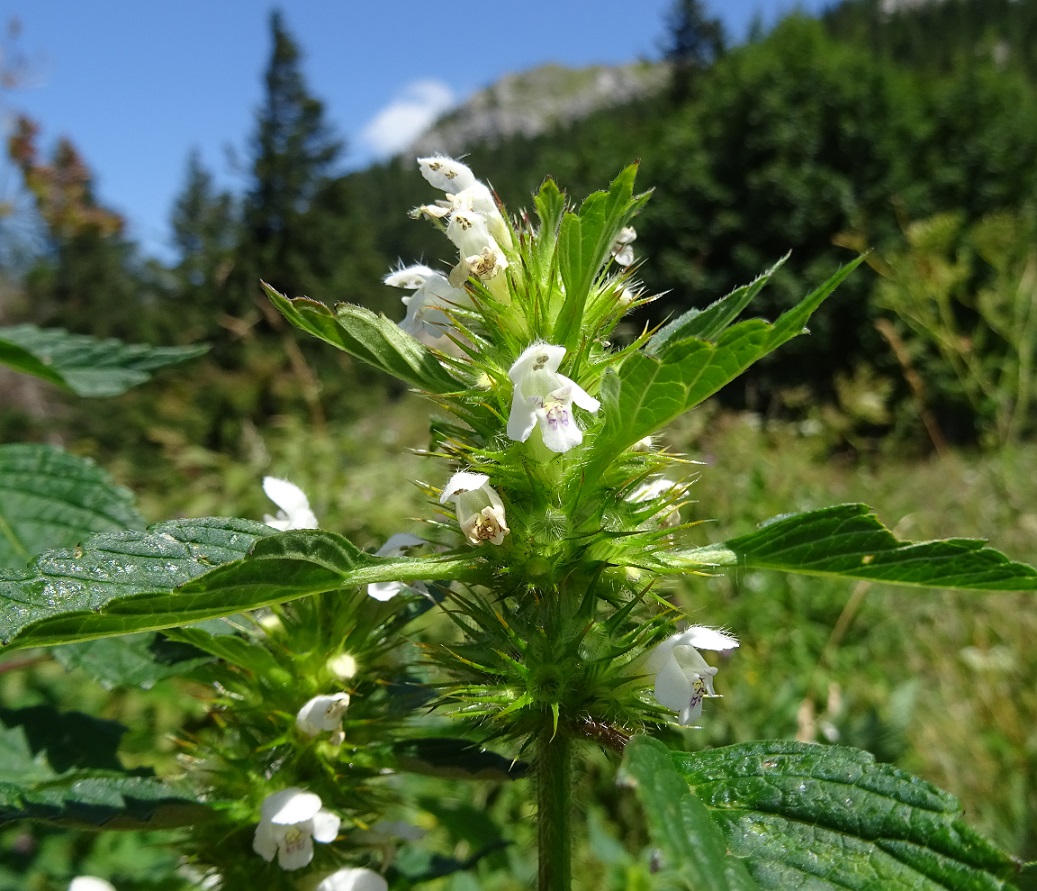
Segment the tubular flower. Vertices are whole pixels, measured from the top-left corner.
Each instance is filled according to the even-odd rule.
[[[265,524],[281,531],[318,528],[318,522],[309,505],[307,497],[300,488],[288,481],[268,476],[263,479],[263,491],[280,509],[276,516],[264,515]]]
[[[434,187],[446,193],[446,200],[437,202],[435,206],[421,206],[417,212],[433,218],[442,218],[457,210],[475,211],[482,216],[495,239],[502,245],[511,247],[511,237],[492,192],[488,186],[476,178],[470,168],[461,162],[444,156],[418,158],[419,169],[425,179]]]
[[[459,250],[462,260],[451,272],[449,279],[450,283],[456,286],[463,282],[470,274],[474,274],[482,280],[487,282],[509,265],[507,259],[490,230],[486,217],[482,213],[464,208],[458,208],[451,213],[446,229],[446,234]]]
[[[388,891],[388,885],[386,881],[380,874],[365,868],[343,868],[325,877],[316,887],[313,891]]]
[[[630,267],[634,262],[634,254],[631,245],[637,236],[635,229],[628,226],[621,229],[617,236],[616,240],[610,250],[617,264],[623,267]]]
[[[504,506],[497,492],[488,485],[489,477],[483,474],[467,472],[458,472],[451,477],[441,495],[440,503],[445,504],[452,499],[455,505],[458,522],[468,541],[474,545],[487,541],[500,546],[510,530],[506,524]]]
[[[390,581],[368,584],[367,591],[369,596],[380,601],[388,601],[403,591],[409,589],[425,594],[429,593],[424,584],[420,582],[407,583]],[[388,557],[396,557],[404,555],[411,548],[426,544],[425,540],[413,535],[403,533],[399,533],[391,536],[377,552],[375,556]]]
[[[477,180],[470,168],[461,162],[442,155],[437,155],[432,157],[418,158],[419,169],[423,177],[435,188],[447,193],[455,194],[461,192],[475,184]]]
[[[718,672],[718,668],[709,666],[698,652],[698,648],[719,651],[727,650],[739,647],[736,639],[715,629],[702,626],[693,626],[664,640],[649,653],[646,664],[648,672],[655,674],[654,696],[659,703],[677,712],[679,724],[686,726],[701,717],[703,697],[716,695],[713,686],[713,678]]]
[[[262,805],[261,820],[254,835],[253,850],[270,863],[276,854],[280,867],[288,871],[299,869],[309,864],[314,854],[313,841],[328,843],[336,838],[341,822],[339,817],[322,808],[321,799],[315,794],[293,787],[267,796]]]
[[[599,401],[588,394],[573,381],[557,372],[566,351],[564,347],[535,342],[521,354],[509,370],[509,375],[514,385],[514,394],[507,429],[507,436],[514,441],[525,442],[538,425],[545,445],[552,452],[563,453],[582,443],[583,434],[573,418],[572,407],[573,403],[595,414],[600,406]]]
[[[464,289],[454,287],[443,274],[421,264],[402,268],[384,278],[385,285],[413,290],[413,294],[403,297],[402,301],[407,308],[406,316],[399,324],[400,328],[421,342],[431,346],[440,346],[453,325],[445,310],[456,306],[469,307],[472,302]]]
[[[341,692],[335,694],[314,696],[298,712],[296,718],[297,729],[305,736],[312,738],[324,732],[330,732],[332,745],[340,745],[344,739],[342,724],[343,716],[350,702],[349,693]]]

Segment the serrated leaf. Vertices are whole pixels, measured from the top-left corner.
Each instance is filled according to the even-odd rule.
[[[855,749],[766,740],[698,753],[675,753],[670,757],[723,832],[732,854],[744,860],[762,888],[809,887],[818,891],[931,888],[952,891],[1011,888],[1008,880],[1019,871],[1020,864],[969,828],[961,819],[961,807],[953,796],[890,765],[876,763],[870,754]]]
[[[85,397],[101,397],[118,395],[150,378],[152,373],[164,367],[189,360],[207,352],[208,346],[160,347],[125,343],[115,339],[99,339],[54,328],[42,329],[31,324],[0,328],[0,361],[22,372],[33,374]]]
[[[632,164],[620,172],[607,191],[597,191],[588,196],[581,205],[578,213],[570,212],[562,217],[558,239],[559,269],[565,288],[565,300],[556,319],[553,342],[567,344],[572,334],[580,330],[583,309],[592,286],[608,256],[616,233],[649,198],[650,193],[633,197],[633,187],[637,171],[637,164]]]
[[[715,343],[693,338],[669,342],[655,356],[642,351],[630,354],[616,372],[604,377],[602,391],[604,423],[589,449],[588,477],[594,477],[627,447],[655,431],[715,393],[757,361],[803,331],[810,316],[864,258],[860,257],[844,266],[796,306],[786,311],[772,324],[759,319],[746,320],[727,328]]]
[[[721,333],[728,328],[757,295],[788,258],[788,254],[749,284],[738,288],[704,309],[691,309],[658,330],[649,340],[644,349],[650,354],[656,355],[672,342],[693,338],[714,343]]]
[[[378,582],[452,579],[459,577],[473,565],[474,557],[381,558],[361,552],[342,536],[314,529],[277,533],[268,526],[244,520],[213,518],[162,523],[149,531],[95,536],[75,550],[41,554],[25,572],[0,571],[0,642],[19,646],[50,645],[138,631],[159,630],[284,602],[299,597]]]
[[[120,599],[157,595],[169,601],[171,590],[223,563],[243,557],[259,538],[276,533],[271,527],[245,520],[211,518],[165,522],[146,530],[92,536],[75,549],[41,553],[25,571],[0,570],[0,643],[7,643],[19,636],[27,645],[64,642],[163,627],[139,616],[120,617],[116,609]],[[172,602],[167,602],[167,609],[176,609]]]
[[[161,681],[174,677],[179,677],[212,660],[212,656],[185,644],[175,643],[156,633],[145,633],[66,644],[54,649],[54,658],[67,670],[79,670],[91,677],[106,689],[137,687],[143,689],[149,689]]]
[[[210,810],[197,802],[197,795],[177,789],[141,771],[126,772],[115,753],[125,727],[76,712],[61,713],[46,705],[24,709],[0,711],[0,823],[17,819],[31,819],[80,828],[155,829],[194,824],[211,816]]]
[[[688,783],[674,767],[673,754],[663,743],[643,735],[632,737],[625,750],[620,776],[633,782],[645,812],[652,841],[661,849],[663,875],[673,878],[679,886],[699,891],[748,891],[757,887],[742,864],[727,856],[725,838],[713,823],[707,810],[689,789]]]
[[[553,179],[548,177],[542,184],[534,198],[534,202],[540,223],[539,228],[539,234],[544,246],[553,248],[556,238],[557,232],[565,207],[566,202],[565,197]]]
[[[767,569],[801,574],[831,576],[929,588],[949,588],[992,591],[1037,591],[1037,569],[1020,563],[974,539],[952,539],[921,542],[901,542],[881,523],[866,504],[845,504],[774,519],[755,532],[706,548],[662,556],[673,566],[735,566],[748,569]]]
[[[132,493],[116,485],[109,475],[90,460],[72,455],[56,447],[37,444],[0,445],[0,567],[22,567],[35,555],[47,550],[71,546],[94,533],[143,528],[144,522],[135,508]]]
[[[334,311],[322,303],[305,297],[287,298],[267,284],[262,284],[270,300],[290,323],[376,368],[418,388],[434,393],[450,393],[465,389],[467,385],[450,374],[427,347],[405,332],[394,322],[363,307],[347,304],[338,304]]]

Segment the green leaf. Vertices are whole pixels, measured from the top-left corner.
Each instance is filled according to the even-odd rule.
[[[186,674],[201,665],[212,661],[212,657],[190,646],[173,642],[156,633],[145,633],[66,644],[54,649],[54,658],[67,670],[80,670],[108,689],[135,687],[148,690],[160,681]]]
[[[243,557],[260,538],[276,533],[271,527],[245,520],[211,518],[166,522],[148,530],[95,535],[75,549],[46,552],[35,559],[25,571],[0,570],[0,644],[18,638],[21,645],[67,642],[179,624],[178,620],[163,622],[160,617],[120,612],[120,599],[139,609],[145,600],[152,605],[162,604],[167,612],[177,613],[177,599],[172,590],[219,565]]]
[[[116,485],[109,475],[90,460],[72,455],[56,447],[36,444],[11,444],[0,446],[0,567],[22,567],[35,555],[47,550],[72,546],[91,534],[143,527],[144,523],[136,509],[130,491]]]
[[[976,539],[954,539],[919,542],[901,542],[882,524],[865,504],[845,504],[774,519],[755,532],[732,539],[721,545],[664,556],[672,566],[735,566],[746,569],[764,569],[930,588],[949,588],[994,591],[1037,591],[1037,569],[1012,560]]]
[[[30,325],[0,328],[0,361],[20,371],[35,375],[70,390],[80,396],[89,397],[114,396],[148,380],[156,370],[200,356],[208,350],[208,346],[164,347],[127,344],[114,339],[99,339],[58,329],[43,329]]]
[[[477,744],[467,740],[441,737],[429,737],[406,740],[393,745],[393,753],[397,760],[398,769],[410,772],[453,779],[478,780],[510,780],[524,778],[528,773],[528,765],[482,748]]]
[[[386,581],[431,581],[464,577],[477,557],[380,558],[362,552],[341,536],[315,529],[277,533],[268,526],[244,520],[211,518],[163,523],[148,531],[94,536],[77,549],[41,554],[25,572],[0,571],[0,643],[22,646],[50,645],[113,635],[168,628],[284,602],[299,597]]]
[[[349,304],[338,304],[334,311],[322,303],[305,297],[288,298],[263,282],[268,297],[290,323],[374,367],[418,388],[435,393],[450,393],[465,389],[467,385],[450,374],[430,350],[385,316],[374,313],[366,308]]]
[[[727,842],[711,819],[708,811],[690,790],[687,782],[674,767],[672,752],[660,742],[642,734],[633,737],[625,749],[621,777],[634,783],[644,809],[652,842],[661,849],[664,875],[675,879],[678,886],[697,891],[734,891],[757,888],[742,864],[727,855]]]
[[[236,633],[224,633],[216,634],[195,624],[195,626],[169,629],[167,633],[172,639],[189,645],[194,648],[226,662],[243,668],[257,675],[269,675],[280,669],[277,661],[266,647],[257,645],[255,641]]]
[[[555,323],[553,343],[568,344],[572,335],[580,331],[584,306],[592,286],[608,256],[617,232],[649,198],[651,193],[633,197],[633,187],[637,171],[637,164],[632,164],[623,170],[611,184],[609,190],[594,192],[584,200],[578,213],[571,212],[564,215],[561,222],[558,245],[559,255],[559,269],[566,292],[565,299]]]
[[[605,376],[602,389],[604,423],[590,447],[588,477],[593,478],[627,447],[655,431],[715,393],[757,361],[803,331],[810,316],[864,258],[860,257],[841,268],[819,288],[771,324],[759,319],[746,320],[726,329],[715,344],[695,338],[667,342],[657,355],[640,352],[632,353],[614,373]]]
[[[126,728],[114,722],[101,720],[76,712],[59,713],[48,705],[15,710],[0,710],[0,823],[25,818],[81,828],[132,829],[153,829],[189,825],[211,817],[211,810],[198,803],[196,794],[181,791],[141,771],[127,772],[122,766],[115,751]]]
[[[671,343],[691,338],[713,342],[726,330],[757,295],[788,258],[788,253],[773,266],[748,285],[740,287],[702,310],[692,308],[658,330],[647,343],[645,349],[649,354],[656,355]]]
[[[762,888],[808,888],[824,891],[937,888],[976,891],[980,889],[1004,889],[1021,864],[974,832],[961,819],[961,807],[953,796],[888,764],[877,764],[870,754],[855,749],[766,740],[698,753],[674,753],[671,759],[723,832],[732,855],[743,859]]]

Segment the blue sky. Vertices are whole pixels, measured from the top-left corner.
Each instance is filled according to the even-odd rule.
[[[270,51],[268,19],[273,4],[248,0],[83,0],[0,0],[0,25],[17,18],[22,28],[17,45],[29,62],[29,76],[21,88],[0,92],[5,129],[14,113],[26,112],[42,125],[41,144],[48,148],[59,135],[72,138],[95,173],[99,199],[127,216],[130,233],[150,255],[168,254],[168,220],[173,200],[182,187],[188,153],[197,148],[206,166],[229,188],[243,186],[248,140],[262,91],[261,77]],[[550,62],[576,66],[657,58],[670,0],[526,0],[512,3],[390,0],[288,0],[280,5],[288,28],[303,49],[303,69],[311,92],[325,102],[329,120],[347,143],[346,168],[362,166],[402,145],[422,122],[504,75]],[[740,38],[756,14],[769,24],[790,8],[822,9],[826,0],[706,0],[711,13],[721,17],[733,37]],[[10,171],[0,178],[0,198],[9,198],[14,185]]]

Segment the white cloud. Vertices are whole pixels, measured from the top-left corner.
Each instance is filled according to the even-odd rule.
[[[381,157],[393,155],[403,150],[439,117],[456,103],[454,93],[448,85],[438,80],[422,80],[407,84],[396,97],[363,127],[359,135],[360,142],[374,155]]]

